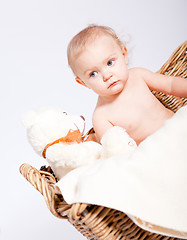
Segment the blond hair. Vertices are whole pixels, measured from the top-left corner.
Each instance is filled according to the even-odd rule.
[[[123,48],[124,44],[118,37],[113,29],[109,27],[105,26],[93,25],[94,24],[90,25],[81,31],[76,35],[73,37],[68,46],[67,51],[68,63],[74,73],[76,73],[74,71],[73,60],[77,57],[78,57],[80,53],[84,50],[85,46],[88,41],[92,41],[96,39],[96,37],[103,35],[101,34],[111,36],[117,43],[121,48],[122,46]]]

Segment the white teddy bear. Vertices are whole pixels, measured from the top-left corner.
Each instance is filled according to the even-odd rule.
[[[136,149],[136,143],[129,136],[124,129],[117,127],[113,127],[106,132],[101,140],[101,144],[91,140],[86,140],[83,135],[85,127],[85,119],[81,116],[75,116],[59,108],[46,108],[35,111],[30,111],[23,116],[23,122],[27,130],[28,139],[34,150],[41,156],[45,157],[58,179],[60,179],[70,171],[78,167],[98,161],[100,159],[108,158],[117,154],[123,154],[128,158],[131,153]]]

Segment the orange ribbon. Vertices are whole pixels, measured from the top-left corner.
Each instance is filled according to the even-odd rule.
[[[49,147],[57,143],[61,143],[60,142],[67,144],[70,144],[74,142],[80,143],[83,142],[83,138],[84,139],[81,132],[78,130],[73,130],[75,131],[69,130],[68,134],[66,136],[56,140],[46,145],[43,151],[42,155],[45,159],[46,157],[46,152],[48,148]]]

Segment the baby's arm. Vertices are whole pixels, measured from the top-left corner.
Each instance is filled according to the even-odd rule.
[[[157,73],[154,73],[148,70],[142,68],[140,69],[139,69],[144,80],[148,86],[151,90],[159,91],[164,93],[176,96],[181,97],[187,98],[187,79],[179,77],[165,75]]]
[[[111,123],[106,119],[105,115],[98,110],[95,110],[94,114],[93,115],[92,121],[93,123],[93,127],[97,136],[99,139],[100,141],[102,137],[106,131],[112,127],[113,127],[112,123]]]

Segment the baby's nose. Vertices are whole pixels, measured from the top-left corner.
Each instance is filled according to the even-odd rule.
[[[103,80],[104,82],[109,80],[112,76],[112,74],[110,73],[107,73],[103,74]]]

